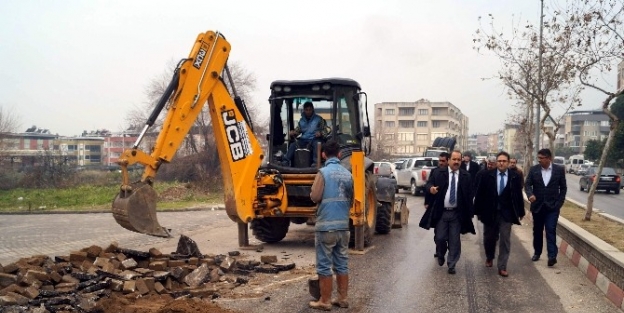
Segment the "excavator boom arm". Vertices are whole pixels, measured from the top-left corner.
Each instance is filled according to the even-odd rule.
[[[148,121],[144,130],[132,149],[125,151],[119,162],[122,166],[122,171],[127,174],[127,166],[137,163],[143,164],[145,168],[141,181],[130,185],[126,174],[119,194],[113,202],[113,211],[115,218],[120,225],[130,230],[157,236],[167,236],[168,232],[162,228],[156,219],[155,194],[151,189],[151,185],[160,166],[171,161],[179,147],[202,111],[204,105],[208,104],[216,148],[220,159],[223,178],[226,209],[231,218],[248,223],[253,217],[253,208],[256,195],[256,188],[251,186],[255,180],[255,176],[263,158],[261,146],[246,122],[244,114],[233,100],[221,78],[230,52],[230,45],[222,35],[210,31],[198,35],[188,58],[181,63],[176,70],[172,81]],[[168,110],[161,130],[150,155],[139,150],[139,143],[148,128],[154,121],[163,107]]]

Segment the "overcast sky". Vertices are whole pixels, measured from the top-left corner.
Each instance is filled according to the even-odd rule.
[[[256,76],[257,84],[253,99],[247,99],[248,103],[266,107],[270,82],[280,79],[307,79],[329,77],[345,77],[357,80],[368,94],[371,115],[374,102],[415,101],[423,98],[433,101],[450,101],[470,118],[469,133],[494,132],[503,125],[512,104],[498,80],[481,80],[495,75],[500,66],[496,58],[482,55],[472,49],[473,34],[479,26],[477,18],[492,12],[500,25],[509,28],[515,19],[539,21],[539,0],[482,0],[324,1],[110,1],[66,0],[62,1],[2,0],[0,6],[0,106],[11,109],[19,115],[21,124],[20,132],[33,125],[66,136],[77,136],[84,130],[106,129],[120,131],[127,126],[125,118],[132,109],[146,102],[145,90],[151,80],[162,75],[171,62],[187,56],[198,33],[216,29],[224,34],[232,46],[231,58]],[[585,93],[585,109],[596,108],[604,95]]]

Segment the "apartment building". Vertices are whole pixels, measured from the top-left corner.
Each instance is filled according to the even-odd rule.
[[[457,141],[456,148],[463,150],[468,146],[468,118],[456,106],[449,102],[432,102],[428,100],[423,99],[413,102],[384,102],[375,104],[375,118],[374,131],[380,147],[384,152],[392,155],[401,156],[421,155],[425,150],[437,137],[455,137]]]
[[[469,135],[467,141],[467,146],[466,150],[473,151],[479,151],[478,148],[478,144],[477,135],[472,134],[474,135]]]
[[[608,116],[600,110],[580,110],[578,111],[571,111],[565,115],[565,128],[563,137],[563,146],[572,148],[574,152],[580,154],[584,153],[585,148],[588,141],[593,139],[602,140],[608,136],[610,125],[610,121]]]

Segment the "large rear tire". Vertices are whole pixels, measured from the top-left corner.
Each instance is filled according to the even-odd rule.
[[[265,218],[252,220],[250,228],[252,229],[252,233],[256,239],[266,243],[273,243],[281,241],[286,235],[289,229],[290,219],[286,217],[267,217]]]
[[[376,227],[376,232],[379,234],[387,234],[391,232],[393,221],[392,222],[393,214],[393,208],[391,204],[387,202],[381,202],[382,206],[378,208],[377,214]]]
[[[376,178],[372,173],[366,172],[365,192],[364,215],[365,221],[363,226],[364,238],[364,247],[372,246],[372,242],[376,226],[377,207],[376,186]],[[355,247],[355,228],[351,219],[349,222],[350,235],[349,244],[350,247]]]

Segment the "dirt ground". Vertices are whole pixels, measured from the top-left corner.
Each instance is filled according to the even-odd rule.
[[[591,214],[591,221],[585,221],[584,217],[586,213],[585,209],[568,202],[566,202],[561,211],[561,215],[570,221],[598,237],[621,251],[624,251],[624,225],[609,220],[595,213]]]

